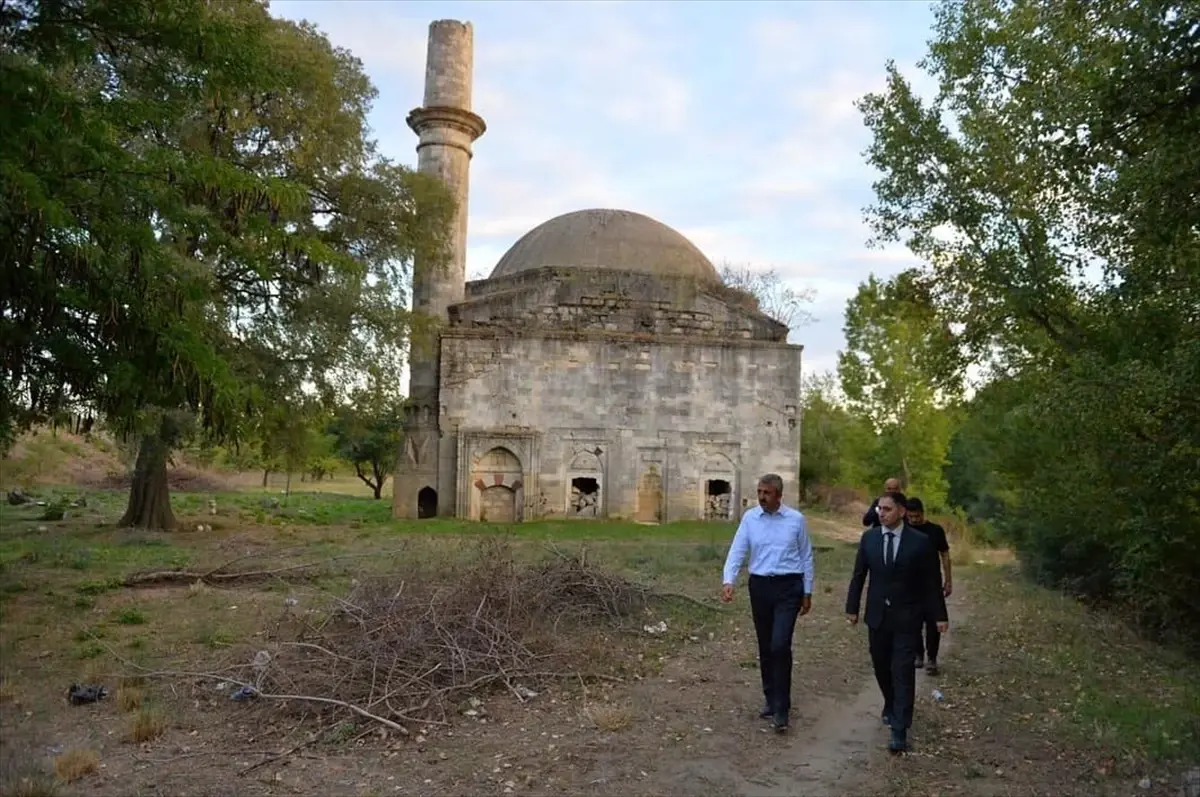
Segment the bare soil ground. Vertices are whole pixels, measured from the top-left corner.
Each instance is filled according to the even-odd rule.
[[[158,535],[112,529],[121,494],[92,493],[86,510],[59,524],[44,524],[29,512],[4,506],[0,519],[0,793],[127,795],[653,794],[828,795],[1176,794],[1200,747],[1200,683],[1194,665],[1140,642],[1122,626],[1020,582],[1008,566],[966,564],[997,559],[961,548],[951,632],[943,642],[942,703],[933,700],[931,679],[921,678],[912,752],[889,757],[863,631],[846,626],[841,608],[858,525],[830,517],[811,518],[819,542],[816,609],[796,630],[793,729],[777,736],[756,716],[761,696],[745,590],[726,608],[713,595],[731,526],[706,524],[651,527],[610,523],[529,524],[510,530],[438,522],[418,528],[392,523],[380,501],[302,494],[277,509],[258,496],[218,495],[219,516],[204,513],[206,495],[176,496],[185,529],[207,524],[213,529]],[[585,546],[603,569],[696,600],[654,605],[621,626],[571,630],[572,668],[527,686],[538,694],[522,699],[505,687],[454,698],[446,718],[404,723],[407,736],[355,715],[302,701],[230,701],[231,687],[200,675],[146,676],[145,670],[220,673],[281,642],[300,614],[326,611],[361,578],[388,572],[401,582],[459,554],[474,536],[501,533],[530,561],[550,542],[563,551]],[[203,572],[240,557],[236,569],[271,569],[306,562],[326,562],[313,580],[290,573],[239,585],[118,586],[129,573],[178,567]],[[103,683],[113,694],[97,704],[73,706],[65,698],[71,683]]]

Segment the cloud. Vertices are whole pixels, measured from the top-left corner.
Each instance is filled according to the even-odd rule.
[[[521,234],[556,215],[588,207],[619,207],[648,214],[681,231],[714,261],[776,269],[789,285],[816,288],[816,324],[797,330],[793,338],[806,345],[806,368],[831,367],[842,344],[841,320],[845,302],[872,271],[884,277],[914,263],[903,249],[869,250],[861,210],[872,201],[872,173],[861,154],[870,139],[853,101],[884,86],[884,61],[894,57],[910,78],[927,36],[930,12],[924,4],[881,2],[690,4],[631,2],[364,2],[299,0],[272,4],[273,14],[311,18],[337,43],[359,56],[381,93],[370,118],[383,153],[414,165],[416,139],[403,120],[421,102],[428,23],[444,17],[472,21],[475,32],[474,110],[487,120],[488,132],[475,144],[471,175],[467,272],[485,275]]]
[[[428,20],[402,13],[396,7],[358,0],[338,0],[335,10],[329,4],[295,0],[276,1],[269,4],[273,16],[295,19],[308,19],[319,25],[333,43],[350,51],[363,62],[366,69],[377,81],[383,75],[391,73],[407,78],[424,72]]]

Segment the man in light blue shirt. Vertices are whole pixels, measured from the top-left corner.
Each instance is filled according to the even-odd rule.
[[[730,547],[724,569],[721,599],[727,603],[733,600],[735,582],[739,571],[749,555],[749,595],[759,648],[759,661],[765,705],[759,716],[772,719],[776,730],[782,732],[788,727],[791,700],[792,640],[797,617],[810,613],[814,570],[812,548],[803,514],[782,504],[783,481],[778,474],[767,474],[760,479],[757,488],[759,507],[748,510],[743,516]]]

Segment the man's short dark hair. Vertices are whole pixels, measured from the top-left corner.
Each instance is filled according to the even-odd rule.
[[[765,485],[773,488],[778,493],[782,496],[783,488],[783,482],[782,477],[774,473],[767,473],[760,478],[758,483],[761,485]]]
[[[887,497],[893,500],[894,504],[898,507],[907,508],[907,500],[905,494],[899,491],[889,491],[884,493],[883,493],[881,497]]]
[[[924,508],[923,503],[919,497],[911,497],[907,499],[906,507],[910,511],[924,513]]]

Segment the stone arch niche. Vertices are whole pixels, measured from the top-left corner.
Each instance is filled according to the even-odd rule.
[[[663,479],[658,464],[648,464],[639,479],[637,486],[635,520],[642,523],[661,523],[663,514]]]
[[[601,517],[605,515],[604,502],[604,476],[601,458],[603,451],[598,446],[591,450],[576,451],[567,468],[566,516],[586,518]]]
[[[419,519],[433,518],[437,516],[438,498],[437,492],[432,486],[425,486],[418,492],[417,501]]]
[[[721,453],[713,453],[704,458],[701,470],[699,482],[701,493],[701,516],[707,520],[729,520],[735,517],[737,512],[737,505],[734,486],[738,484],[736,468],[729,457]]]
[[[472,462],[471,476],[473,489],[471,499],[471,518],[486,522],[509,523],[521,521],[523,514],[523,470],[519,458],[507,447],[497,446],[488,450]]]

